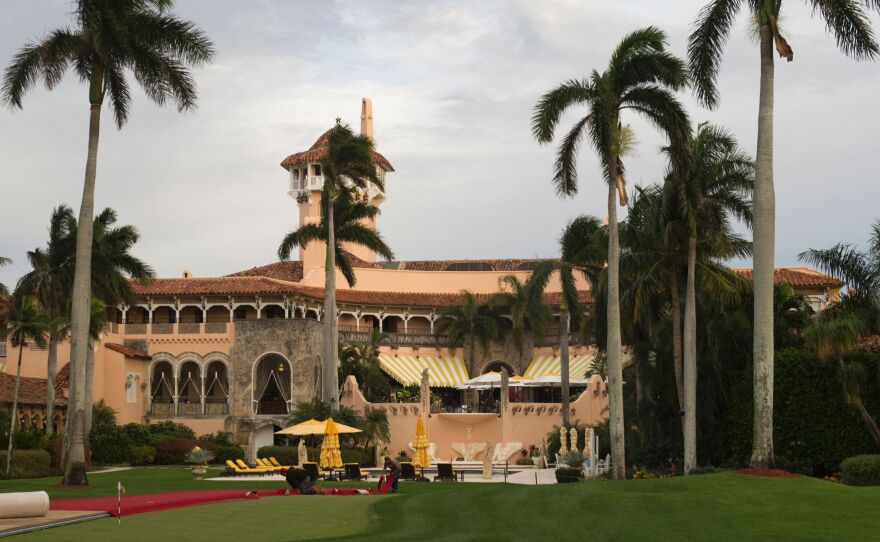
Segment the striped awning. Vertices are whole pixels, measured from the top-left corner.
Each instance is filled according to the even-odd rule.
[[[399,383],[406,386],[421,384],[421,376],[423,369],[428,368],[429,385],[436,387],[453,387],[469,379],[466,366],[461,358],[444,356],[425,356],[384,354],[379,356],[379,362],[382,369]]]
[[[524,374],[526,378],[534,379],[546,376],[561,376],[561,360],[559,356],[537,356],[530,363]],[[586,372],[595,356],[593,355],[578,355],[569,357],[569,377],[573,379],[583,379]]]

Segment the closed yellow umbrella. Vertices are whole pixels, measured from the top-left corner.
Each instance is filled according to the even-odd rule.
[[[328,469],[341,468],[343,465],[340,451],[339,438],[339,433],[337,425],[331,417],[326,420],[326,428],[320,454],[319,466],[323,469]]]
[[[419,415],[417,422],[415,439],[413,443],[414,453],[412,464],[415,467],[426,467],[430,465],[430,461],[427,452],[429,444],[426,434],[423,418]]]

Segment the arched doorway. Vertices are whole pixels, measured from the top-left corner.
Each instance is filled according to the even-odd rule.
[[[484,368],[483,373],[484,374],[491,372],[498,372],[500,373],[502,369],[506,370],[509,376],[515,375],[515,371],[512,365],[504,361],[497,360],[490,363]]]
[[[170,363],[166,361],[159,361],[154,365],[151,377],[151,396],[150,412],[152,415],[168,417],[173,416],[174,398],[174,382],[173,369]]]
[[[192,416],[200,414],[201,409],[201,367],[194,361],[187,361],[181,365],[178,381],[178,414],[185,416]]]
[[[282,356],[278,354],[266,354],[255,364],[253,381],[254,387],[253,398],[255,414],[289,414],[291,407],[292,388],[291,379],[291,368],[289,362]]]
[[[228,403],[229,393],[227,368],[223,362],[215,360],[209,363],[207,367],[205,383],[205,414],[210,415],[224,415],[228,414]]]

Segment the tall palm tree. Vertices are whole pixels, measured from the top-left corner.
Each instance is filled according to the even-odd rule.
[[[775,194],[773,176],[774,49],[789,61],[793,61],[793,50],[781,33],[778,22],[783,0],[712,0],[700,11],[689,39],[688,50],[689,65],[697,96],[707,107],[714,108],[718,105],[717,77],[725,43],[738,13],[745,8],[758,25],[760,66],[759,102],[754,204],[754,252],[753,271],[754,293],[754,414],[752,466],[765,467],[773,463],[773,359],[774,354],[773,313],[775,226]],[[846,54],[859,60],[875,58],[879,50],[865,9],[880,11],[880,3],[876,0],[807,0],[807,4],[822,18],[828,31],[833,34],[839,48]]]
[[[337,365],[339,357],[336,306],[336,271],[337,267],[351,287],[357,282],[352,262],[352,256],[344,250],[343,242],[366,247],[387,259],[393,259],[393,252],[378,232],[365,224],[379,214],[379,208],[358,198],[358,192],[373,183],[382,189],[383,185],[376,173],[376,167],[372,162],[373,143],[371,139],[363,135],[355,136],[349,127],[339,124],[331,130],[328,142],[328,156],[322,163],[324,182],[321,205],[321,222],[317,224],[306,224],[286,235],[278,250],[278,257],[283,260],[289,258],[292,249],[297,246],[305,248],[311,242],[324,242],[327,248],[325,266],[325,293],[323,318],[324,332],[324,354],[322,384],[322,398],[338,410],[338,384]]]
[[[94,354],[95,344],[100,340],[100,336],[107,322],[107,315],[106,306],[104,302],[93,296],[90,311],[90,319],[89,338],[87,354],[87,374],[85,396],[85,401],[90,407],[86,409],[85,422],[85,438],[88,440],[93,423],[93,388],[94,366]]]
[[[534,285],[532,280],[533,274],[524,282],[514,275],[504,275],[499,280],[500,291],[490,297],[489,304],[500,314],[509,314],[512,322],[512,338],[514,346],[519,356],[519,365],[522,366],[525,351],[524,336],[527,329],[531,331],[533,337],[538,338],[543,336],[548,322],[552,317],[552,309],[544,303],[542,297],[530,295],[531,289]]]
[[[71,208],[66,205],[60,205],[53,210],[50,220],[49,237],[45,249],[38,248],[26,254],[32,269],[19,280],[16,286],[16,295],[32,295],[47,314],[49,324],[48,330],[47,375],[47,421],[46,432],[51,435],[55,429],[53,420],[58,343],[66,339],[70,328],[69,316],[75,242],[76,219]]]
[[[469,375],[473,377],[476,373],[476,349],[479,344],[484,353],[488,352],[490,342],[499,339],[501,335],[500,317],[489,304],[481,304],[474,293],[466,290],[461,290],[461,304],[442,309],[434,327],[435,335],[439,336],[446,335],[446,344],[451,352],[463,347],[467,350],[467,359]]]
[[[536,106],[532,121],[533,134],[541,144],[551,142],[562,113],[574,106],[584,106],[588,113],[576,123],[564,138],[558,152],[553,180],[558,194],[564,197],[573,196],[577,191],[576,159],[578,147],[585,133],[600,158],[608,188],[607,336],[606,341],[609,377],[610,423],[613,474],[616,479],[625,478],[625,461],[619,285],[619,238],[617,220],[616,195],[625,203],[625,190],[622,180],[621,155],[632,134],[620,124],[623,111],[631,110],[643,116],[668,136],[671,146],[686,141],[689,128],[686,112],[671,91],[683,88],[687,80],[684,63],[666,50],[666,34],[654,27],[647,27],[626,35],[612,54],[608,67],[601,73],[594,70],[588,79],[569,81],[544,95]]]
[[[701,247],[709,256],[722,257],[742,256],[745,245],[739,242],[730,243],[731,219],[738,219],[750,225],[752,218],[750,197],[754,186],[754,165],[750,158],[740,150],[734,137],[722,129],[702,123],[688,144],[677,149],[667,149],[671,162],[684,167],[672,166],[668,181],[676,192],[688,233],[687,252],[687,273],[684,316],[683,371],[685,396],[684,411],[684,473],[689,474],[697,465],[696,449],[697,397],[696,389],[697,381],[696,284],[697,268],[699,264],[703,280],[711,278],[715,285],[729,283],[732,275],[725,267],[717,274],[716,268],[703,258],[698,261],[698,251]],[[679,156],[673,155],[682,150]]]
[[[12,263],[12,260],[9,258],[0,256],[0,267],[8,265]],[[10,294],[7,288],[4,284],[0,283],[0,296],[6,296]]]
[[[64,483],[70,485],[87,485],[83,431],[86,406],[84,399],[86,368],[86,352],[84,347],[88,342],[92,273],[91,267],[92,228],[99,134],[102,104],[107,96],[118,129],[126,123],[131,105],[131,90],[125,74],[130,70],[148,98],[160,105],[173,100],[181,112],[195,108],[197,95],[195,83],[186,65],[198,66],[210,61],[214,53],[212,43],[199,28],[168,13],[174,0],[77,0],[73,14],[75,27],[55,29],[40,41],[28,43],[17,52],[6,70],[0,94],[0,101],[21,109],[24,95],[41,76],[50,90],[59,84],[68,68],[74,69],[80,81],[87,83],[90,112],[88,146],[82,201],[80,208],[71,314],[72,326],[72,379],[78,383],[72,388],[80,391],[72,399],[74,428],[71,452],[65,466]]]
[[[29,296],[25,296],[17,300],[7,323],[7,327],[3,332],[4,341],[8,338],[13,347],[19,347],[18,359],[13,398],[5,471],[6,476],[10,476],[13,444],[17,418],[17,411],[23,353],[24,346],[31,342],[40,347],[44,347],[47,328],[46,315],[38,306],[33,298]],[[46,414],[51,417],[51,410]]]

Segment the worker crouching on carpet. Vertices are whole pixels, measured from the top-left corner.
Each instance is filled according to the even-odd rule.
[[[286,480],[292,489],[298,490],[299,494],[306,495],[312,495],[317,494],[317,490],[314,487],[316,480],[313,479],[306,470],[299,468],[290,468],[284,473]]]

